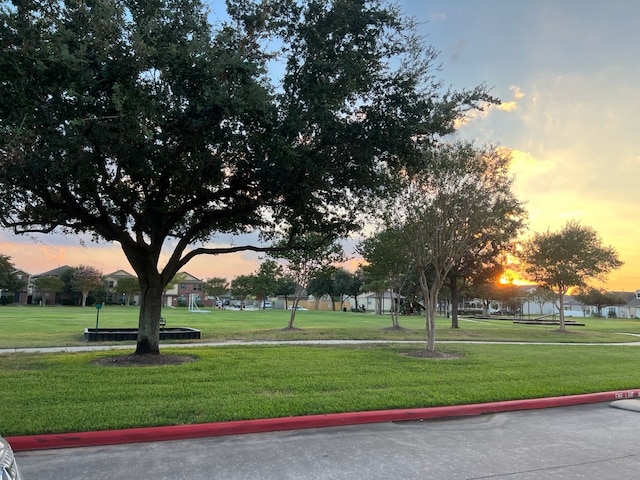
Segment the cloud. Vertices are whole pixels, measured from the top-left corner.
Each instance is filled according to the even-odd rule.
[[[511,101],[509,102],[503,102],[499,105],[496,105],[495,108],[501,111],[511,112],[516,110],[518,107],[517,103],[515,101]]]
[[[546,173],[554,170],[557,166],[551,160],[545,159],[537,159],[529,152],[522,151],[517,149],[512,149],[505,147],[501,149],[511,155],[511,172],[515,175],[517,179],[524,183],[535,182],[537,178]]]
[[[511,85],[510,90],[513,91],[513,98],[516,100],[522,99],[525,95],[520,89],[518,86],[512,86]]]

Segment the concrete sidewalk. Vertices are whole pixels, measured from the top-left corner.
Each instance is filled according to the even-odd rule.
[[[391,422],[172,441],[20,452],[16,456],[26,478],[30,480],[49,480],[53,478],[72,480],[128,478],[139,480],[248,480],[413,480],[436,479],[459,480],[499,479],[508,480],[572,480],[621,478],[636,479],[640,470],[640,451],[637,437],[640,430],[640,416],[635,412],[611,408],[605,403],[497,413],[451,419]]]
[[[172,348],[187,348],[210,347],[266,345],[367,345],[402,344],[425,345],[425,340],[413,341],[391,340],[316,340],[282,341],[239,341],[231,340],[229,341],[194,343],[161,343],[161,349]],[[0,349],[0,355],[20,353],[68,353],[92,351],[126,350],[135,351],[135,343],[101,345],[92,344],[71,346],[20,348],[8,348]],[[575,343],[531,342],[503,342],[481,341],[436,341],[437,345],[456,344],[512,345],[538,345],[575,346],[612,346],[625,347],[640,346],[640,341],[612,343]],[[623,335],[632,335],[637,337],[637,335],[620,333]]]

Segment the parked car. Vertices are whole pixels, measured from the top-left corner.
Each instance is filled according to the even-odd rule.
[[[0,475],[1,480],[24,480],[20,472],[14,456],[14,454],[9,444],[4,438],[0,437]]]
[[[301,311],[305,311],[309,309],[302,307],[299,304],[296,309],[296,310]],[[293,310],[293,305],[290,305],[288,308],[289,310]]]

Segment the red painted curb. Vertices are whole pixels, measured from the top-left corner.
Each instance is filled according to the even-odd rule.
[[[420,420],[478,415],[482,414],[566,406],[612,401],[621,399],[640,398],[640,389],[577,395],[453,406],[411,409],[371,411],[252,420],[235,421],[188,425],[149,427],[103,431],[6,437],[14,451],[21,451],[134,443],[188,439],[217,436],[267,432],[373,423]]]

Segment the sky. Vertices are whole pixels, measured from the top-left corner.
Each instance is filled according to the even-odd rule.
[[[544,0],[528,1],[486,0],[402,0],[397,3],[420,23],[419,30],[439,53],[440,79],[454,89],[472,88],[484,83],[503,103],[473,115],[455,134],[459,138],[494,144],[511,152],[515,194],[525,205],[529,213],[528,233],[559,230],[568,220],[576,220],[595,229],[605,245],[614,246],[625,265],[608,276],[606,287],[612,290],[633,291],[640,289],[639,208],[640,136],[637,129],[636,110],[640,102],[640,57],[637,51],[640,39],[637,21],[640,16],[640,3],[635,0]],[[79,244],[77,237],[56,235],[20,238],[0,229],[0,254],[9,255],[17,268],[36,274],[63,265],[93,265],[107,274],[119,269],[133,272],[118,245]],[[261,259],[256,254],[246,253],[211,257],[195,257],[184,270],[199,278],[224,277],[229,279],[255,271]],[[211,245],[228,245],[232,238],[219,237]]]

